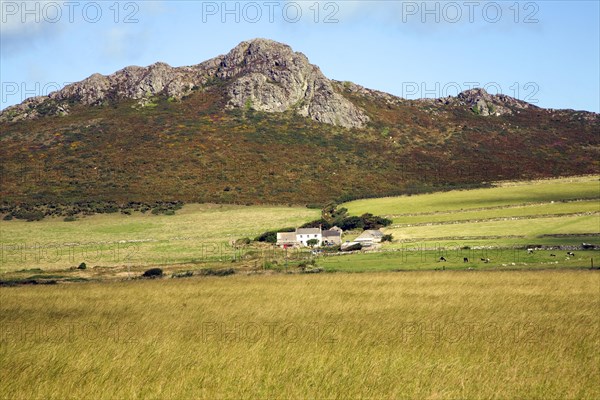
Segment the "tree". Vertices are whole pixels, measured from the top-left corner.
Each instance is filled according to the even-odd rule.
[[[345,231],[356,229],[363,229],[364,227],[364,223],[361,217],[353,216],[351,216],[340,221],[340,223],[339,227]]]
[[[309,239],[306,243],[308,246],[313,247],[317,245],[318,245],[319,241],[318,239]]]

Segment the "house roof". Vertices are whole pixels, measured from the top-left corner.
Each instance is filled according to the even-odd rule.
[[[341,232],[336,230],[324,230],[326,231],[322,231],[322,236],[325,237],[341,237]]]
[[[355,240],[362,239],[369,240],[367,239],[381,238],[383,237],[383,233],[381,231],[377,230],[365,230],[362,234],[358,236]]]
[[[280,242],[295,242],[296,240],[296,236],[295,232],[278,232],[277,235],[277,241]]]
[[[296,230],[296,234],[321,234],[321,229],[319,228],[300,228]]]

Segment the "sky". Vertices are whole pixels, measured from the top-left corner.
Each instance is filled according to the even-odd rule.
[[[193,65],[227,52],[242,41],[260,37],[280,41],[305,54],[328,78],[351,82],[406,98],[445,97],[475,87],[483,87],[491,93],[501,93],[547,108],[563,108],[600,112],[600,1],[592,1],[307,1],[269,0],[247,1],[75,1],[14,1],[0,0],[0,53],[1,110],[35,95],[43,95],[96,73],[107,75],[130,65],[146,66],[161,61],[173,66]]]

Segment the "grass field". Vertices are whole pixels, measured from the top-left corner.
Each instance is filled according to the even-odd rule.
[[[347,208],[352,215],[359,215],[368,212],[378,215],[399,216],[412,213],[424,213],[473,210],[529,204],[548,203],[559,201],[581,199],[600,199],[600,180],[598,176],[586,176],[546,180],[519,182],[506,182],[497,184],[492,188],[435,193],[415,196],[406,196],[359,200],[346,203],[342,206]]]
[[[596,271],[511,271],[507,272],[442,271],[364,274],[264,275],[79,284],[0,289],[0,392],[5,399],[228,398],[414,398],[422,399],[477,398],[518,399],[600,398],[600,274]]]
[[[429,245],[407,246],[394,252],[380,252],[324,257],[318,260],[318,265],[331,272],[361,272],[396,271],[457,270],[491,270],[495,271],[504,270],[537,270],[571,268],[575,269],[592,268],[592,262],[595,269],[600,263],[600,250],[575,251],[575,257],[567,256],[566,252],[553,250],[538,250],[530,254],[521,249],[493,248],[468,249],[458,248],[452,248],[451,243],[446,243],[438,249],[429,249]],[[439,261],[440,257],[444,257],[447,261]],[[468,262],[464,262],[464,258],[468,258]],[[490,261],[481,261],[482,258]]]
[[[526,182],[506,182],[497,184],[492,188],[421,195],[360,200],[343,204],[353,216],[367,212],[384,215],[393,220],[393,225],[385,229],[385,233],[392,233],[396,241],[391,247],[401,248],[408,244],[417,244],[430,247],[499,247],[507,248],[534,245],[559,246],[577,246],[586,241],[600,245],[600,179],[596,176],[590,176]]]
[[[448,268],[500,267],[514,263],[535,268],[546,268],[560,261],[562,266],[589,267],[593,256],[599,264],[597,252],[577,252],[577,257],[567,260],[563,251],[552,258],[552,250],[539,252],[535,257],[524,257],[513,249],[528,246],[565,246],[576,248],[584,242],[600,245],[600,191],[598,177],[590,176],[528,182],[503,182],[493,188],[357,201],[344,204],[353,215],[367,212],[389,216],[394,223],[383,231],[393,234],[394,242],[383,247],[394,252],[385,256],[361,255],[319,260],[324,268],[332,270],[423,269],[439,267],[434,263],[441,256],[450,256]],[[206,267],[206,262],[229,263],[234,252],[230,241],[244,237],[252,237],[267,230],[296,226],[319,217],[319,211],[296,207],[257,207],[190,204],[172,216],[135,213],[131,215],[111,214],[89,216],[74,222],[66,222],[56,217],[37,222],[0,221],[0,273],[19,273],[17,278],[27,278],[34,272],[67,274],[72,278],[96,278],[110,273],[114,276],[129,276],[125,269],[136,274],[151,266],[179,269],[195,269]],[[76,274],[68,270],[83,262],[96,269],[85,274]],[[491,258],[491,263],[483,266],[479,258]],[[352,239],[359,232],[349,232],[344,240]],[[462,263],[463,257],[469,258],[470,264]],[[281,262],[283,255],[279,254],[274,260]],[[254,261],[254,267],[264,261]]]
[[[296,226],[318,217],[320,211],[301,208],[187,205],[174,216],[98,214],[72,223],[53,218],[38,222],[0,221],[1,279],[58,279],[63,284],[0,287],[0,399],[124,399],[143,398],[170,399],[311,398],[510,399],[600,399],[600,271],[590,270],[592,258],[600,265],[600,250],[574,250],[575,256],[566,256],[566,248],[538,248],[530,254],[524,245],[580,246],[582,241],[598,244],[600,236],[598,177],[503,184],[497,188],[397,198],[377,199],[348,203],[351,213],[387,214],[395,222],[385,230],[396,238],[379,252],[315,258],[316,264],[326,272],[355,272],[347,273],[298,274],[294,264],[284,269],[281,252],[262,256],[249,268],[244,258],[231,263],[231,240],[286,226]],[[168,274],[193,270],[193,277],[174,279],[124,279],[139,275],[151,265],[163,267]],[[236,275],[225,277],[197,276],[207,268],[236,268]],[[83,271],[71,268],[83,260],[91,266]],[[269,246],[252,245],[247,251],[267,251]],[[99,282],[67,283],[87,279]]]
[[[106,214],[89,216],[74,222],[65,222],[59,218],[48,218],[38,222],[13,221],[0,221],[0,273],[23,269],[40,268],[47,270],[60,270],[85,262],[91,266],[97,265],[105,267],[128,265],[144,265],[190,263],[213,259],[226,258],[232,251],[230,242],[238,238],[253,237],[267,230],[298,225],[319,217],[319,210],[296,207],[280,207],[205,205],[190,204],[185,206],[173,216],[136,213],[132,215]]]

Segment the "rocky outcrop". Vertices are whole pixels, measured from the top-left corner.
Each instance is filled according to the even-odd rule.
[[[405,102],[430,105],[437,107],[455,106],[467,109],[480,116],[498,116],[517,113],[521,110],[538,107],[502,94],[492,95],[479,88],[467,90],[454,97],[434,99],[407,100],[382,92],[365,88],[350,82],[342,82],[330,80],[300,52],[294,52],[288,45],[265,39],[255,39],[241,43],[228,53],[193,66],[175,68],[161,62],[145,67],[129,66],[108,76],[95,74],[80,82],[74,83],[48,96],[31,98],[18,105],[7,108],[0,115],[0,122],[37,118],[41,116],[69,114],[72,104],[95,106],[126,99],[137,100],[137,104],[142,107],[149,103],[154,96],[165,96],[179,101],[195,89],[204,90],[216,82],[223,82],[228,98],[227,108],[251,108],[259,111],[276,113],[290,111],[319,122],[350,128],[363,128],[370,120],[366,112],[347,99],[357,96],[389,106],[396,106]],[[581,119],[596,118],[583,113]]]
[[[121,99],[135,99],[142,106],[153,96],[163,95],[176,99],[181,99],[195,88],[202,88],[215,79],[226,81],[229,98],[228,107],[249,107],[266,112],[282,112],[290,110],[320,122],[351,128],[360,128],[369,121],[368,116],[335,90],[331,81],[326,78],[317,66],[312,65],[304,54],[292,50],[289,46],[267,39],[257,39],[241,43],[224,56],[220,56],[195,66],[174,68],[164,63],[157,63],[147,67],[129,66],[109,76],[95,74],[80,82],[74,83],[45,97],[40,97],[6,109],[0,115],[0,121],[9,121],[68,113],[68,104],[73,102],[94,106]],[[38,110],[44,103],[47,109],[42,113]]]
[[[352,128],[359,128],[369,121],[368,116],[335,90],[331,81],[325,77],[317,66],[310,64],[306,56],[298,52],[293,52],[289,46],[269,40],[260,39],[241,43],[222,59],[217,75],[221,79],[237,78],[228,86],[228,93],[231,99],[229,105],[235,107],[251,107],[259,111],[278,112],[293,110],[299,114],[320,122]]]
[[[502,94],[494,95],[490,94],[485,90],[481,88],[474,88],[460,93],[455,97],[450,96],[445,98],[435,99],[423,99],[424,102],[430,102],[441,103],[445,105],[456,105],[468,108],[476,114],[483,116],[499,116],[508,114],[512,114],[516,111],[529,108],[538,108],[538,107],[526,102]]]

